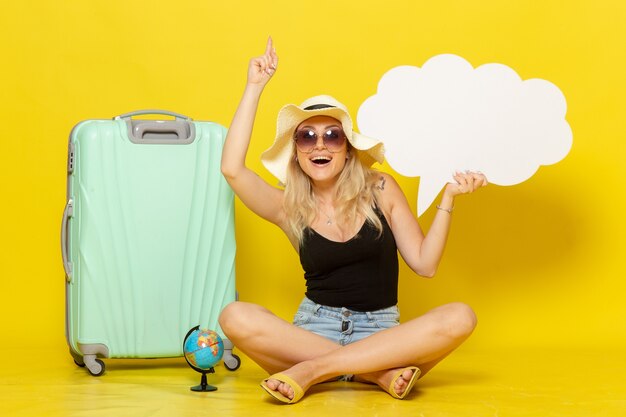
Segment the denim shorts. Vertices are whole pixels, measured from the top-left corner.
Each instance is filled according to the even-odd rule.
[[[397,306],[390,307],[370,312],[360,312],[341,307],[330,307],[318,304],[305,297],[298,308],[293,321],[294,325],[322,336],[340,345],[345,345],[355,342],[382,330],[393,327],[399,324],[399,311]]]

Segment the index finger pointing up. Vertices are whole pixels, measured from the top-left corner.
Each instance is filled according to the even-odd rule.
[[[273,48],[272,39],[270,35],[267,42],[265,54],[269,56],[271,53]]]

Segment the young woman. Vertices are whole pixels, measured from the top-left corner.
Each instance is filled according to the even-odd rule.
[[[220,315],[220,325],[230,340],[271,375],[260,384],[265,390],[280,401],[291,403],[297,402],[312,385],[345,375],[351,380],[376,384],[395,398],[404,399],[417,380],[462,343],[474,329],[477,320],[470,307],[459,302],[438,307],[417,318],[400,324],[397,306],[398,252],[411,269],[421,276],[433,277],[440,261],[448,234],[455,197],[486,185],[487,179],[480,173],[455,173],[455,183],[447,184],[429,233],[424,235],[399,186],[391,176],[371,169],[372,162],[383,162],[383,143],[354,132],[351,119],[345,107],[330,96],[313,97],[299,106],[287,105],[279,112],[276,140],[262,156],[263,163],[284,185],[284,190],[271,186],[245,166],[245,160],[257,108],[262,91],[277,69],[278,58],[269,38],[265,54],[250,61],[246,88],[229,130],[223,152],[222,173],[243,203],[259,216],[275,224],[284,231],[298,253],[305,272],[307,291],[292,325],[260,306],[239,301],[228,305]]]

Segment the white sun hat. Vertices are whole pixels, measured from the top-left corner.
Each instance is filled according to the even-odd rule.
[[[282,184],[286,184],[287,168],[290,160],[293,156],[293,147],[292,143],[296,127],[304,121],[312,117],[320,115],[330,116],[341,122],[343,130],[349,142],[357,151],[357,155],[366,166],[370,166],[375,162],[382,163],[384,159],[384,147],[381,141],[360,134],[354,131],[352,120],[345,106],[329,95],[321,95],[307,99],[299,106],[292,104],[285,105],[279,112],[277,120],[277,132],[273,145],[261,155],[262,163]]]

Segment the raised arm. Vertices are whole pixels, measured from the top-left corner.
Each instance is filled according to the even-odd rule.
[[[412,270],[421,276],[430,277],[434,276],[444,251],[450,227],[452,210],[454,204],[454,200],[457,195],[471,193],[481,187],[487,185],[487,180],[482,173],[457,173],[454,177],[456,184],[447,184],[442,199],[427,235],[425,237],[399,186],[392,177],[386,176],[387,180],[385,188],[382,192],[383,207],[390,220],[390,225],[399,251],[403,259]]]
[[[257,109],[262,91],[275,72],[278,64],[278,57],[272,44],[272,39],[269,37],[264,55],[251,59],[248,68],[247,83],[241,100],[234,116],[227,135],[222,155],[221,168],[222,173],[227,181],[244,204],[258,215],[276,224],[280,224],[283,217],[282,201],[283,197],[283,191],[268,184],[246,166],[245,161],[250,141]]]

